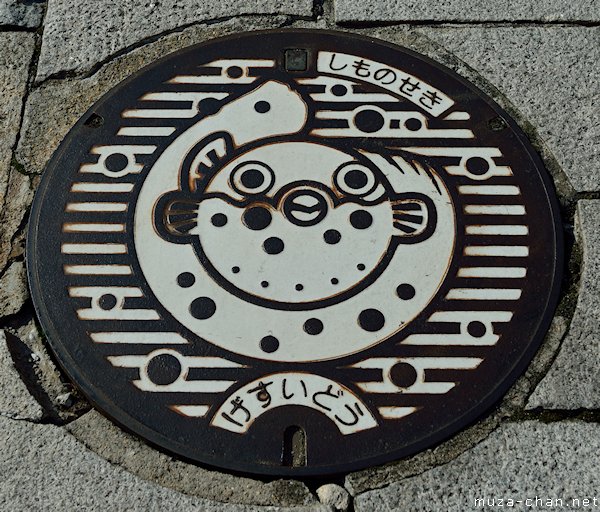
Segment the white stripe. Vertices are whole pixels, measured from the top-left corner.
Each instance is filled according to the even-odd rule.
[[[146,118],[153,119],[176,118],[192,118],[197,114],[194,109],[131,109],[123,111],[122,117],[127,118]]]
[[[525,257],[529,255],[529,248],[526,246],[467,246],[465,249],[465,256],[489,256],[512,257]]]
[[[460,194],[467,195],[520,195],[520,191],[519,187],[510,185],[460,185],[458,188]]]
[[[173,405],[169,407],[174,411],[185,416],[192,417],[202,417],[206,415],[210,407],[211,406],[205,405]]]
[[[495,215],[525,215],[526,212],[524,206],[520,205],[467,205],[463,208],[466,214]]]
[[[449,114],[445,117],[444,116],[444,120],[451,120],[455,121],[464,120],[469,120],[471,116],[468,112],[461,111],[457,111]]]
[[[66,274],[91,275],[132,275],[132,270],[129,265],[65,265],[64,270]]]
[[[177,130],[173,127],[166,127],[162,126],[152,127],[139,127],[133,126],[131,127],[122,127],[117,133],[117,135],[122,136],[168,136]]]
[[[467,278],[522,278],[526,276],[526,267],[466,267],[464,268],[460,268],[458,272],[458,277]]]
[[[80,244],[72,243],[63,243],[61,249],[62,253],[67,254],[127,254],[127,246],[124,244],[113,244],[109,243],[105,244],[79,243]]]
[[[528,234],[528,226],[524,225],[468,225],[466,228],[466,234],[475,235],[507,235],[520,236]]]
[[[486,288],[456,288],[450,290],[445,299],[454,300],[516,300],[520,298],[522,291],[518,289]]]
[[[130,183],[107,183],[85,182],[80,182],[72,184],[71,192],[81,192],[104,193],[102,192],[111,193],[125,193],[129,192],[133,189],[134,185]]]
[[[85,203],[68,203],[66,207],[66,211],[71,212],[121,212],[127,210],[127,203],[99,202],[87,202]]]
[[[157,385],[149,381],[135,380],[132,383],[139,389],[143,391],[154,392],[179,392],[202,393],[219,393],[227,390],[232,385],[237,381],[214,380],[176,381],[171,384],[165,385]]]
[[[124,344],[140,344],[144,345],[165,344],[188,344],[187,340],[177,333],[173,332],[96,332],[89,335],[95,343]]]
[[[65,223],[63,226],[65,232],[123,232],[125,229],[125,225],[121,223]]]
[[[378,407],[378,411],[381,416],[386,419],[400,419],[413,413],[417,410],[417,407],[410,407],[388,406],[381,406],[383,407]]]

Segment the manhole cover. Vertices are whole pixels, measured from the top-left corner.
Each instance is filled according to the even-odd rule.
[[[549,178],[519,128],[493,101],[449,70],[410,51],[375,40],[331,32],[287,31],[241,34],[183,50],[148,67],[105,95],[72,129],[45,171],[32,213],[28,259],[33,298],[43,326],[65,371],[102,412],[152,443],[190,459],[228,469],[270,474],[305,475],[346,471],[388,461],[432,446],[483,414],[521,373],[546,331],[556,303],[561,261],[559,218]]]

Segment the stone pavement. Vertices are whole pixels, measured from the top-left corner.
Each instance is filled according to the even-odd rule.
[[[0,0],[0,330],[0,510],[33,510],[328,510],[352,508],[357,511],[477,510],[476,498],[600,499],[600,371],[600,233],[600,82],[596,74],[600,57],[600,1],[528,0],[499,2],[400,0],[252,1],[128,0]],[[36,324],[25,278],[24,243],[29,205],[47,160],[74,122],[108,89],[156,58],[192,44],[239,31],[283,27],[329,28],[371,35],[412,48],[448,66],[478,85],[513,115],[531,139],[553,177],[562,206],[568,264],[560,305],[548,337],[528,370],[494,411],[449,441],[409,459],[325,482],[261,481],[194,467],[157,451],[117,428],[89,407],[55,365]],[[543,503],[537,510],[560,508]]]

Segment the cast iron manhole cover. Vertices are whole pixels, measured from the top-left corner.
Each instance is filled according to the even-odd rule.
[[[525,368],[547,328],[556,303],[561,260],[559,219],[549,177],[520,129],[493,101],[448,69],[410,51],[375,40],[331,32],[289,30],[238,35],[183,50],[153,64],[109,92],[76,124],[50,162],[35,199],[28,242],[28,262],[34,303],[51,345],[69,376],[102,412],[152,443],[190,459],[228,469],[270,474],[305,475],[346,471],[388,461],[434,445],[486,412]]]

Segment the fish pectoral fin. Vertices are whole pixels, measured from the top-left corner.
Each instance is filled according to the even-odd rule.
[[[393,225],[395,229],[394,235],[400,243],[407,244],[419,243],[427,239],[434,233],[437,223],[437,211],[432,199],[424,194],[418,193],[405,193],[398,194],[391,198],[393,217]]]
[[[198,142],[185,158],[182,170],[181,183],[186,185],[192,193],[200,189],[205,182],[216,173],[233,150],[233,142],[229,133],[223,132],[216,132]]]
[[[174,191],[163,195],[156,204],[154,215],[154,224],[157,231],[162,238],[168,241],[178,243],[187,243],[192,230],[198,225],[198,208],[201,202],[180,191]]]

